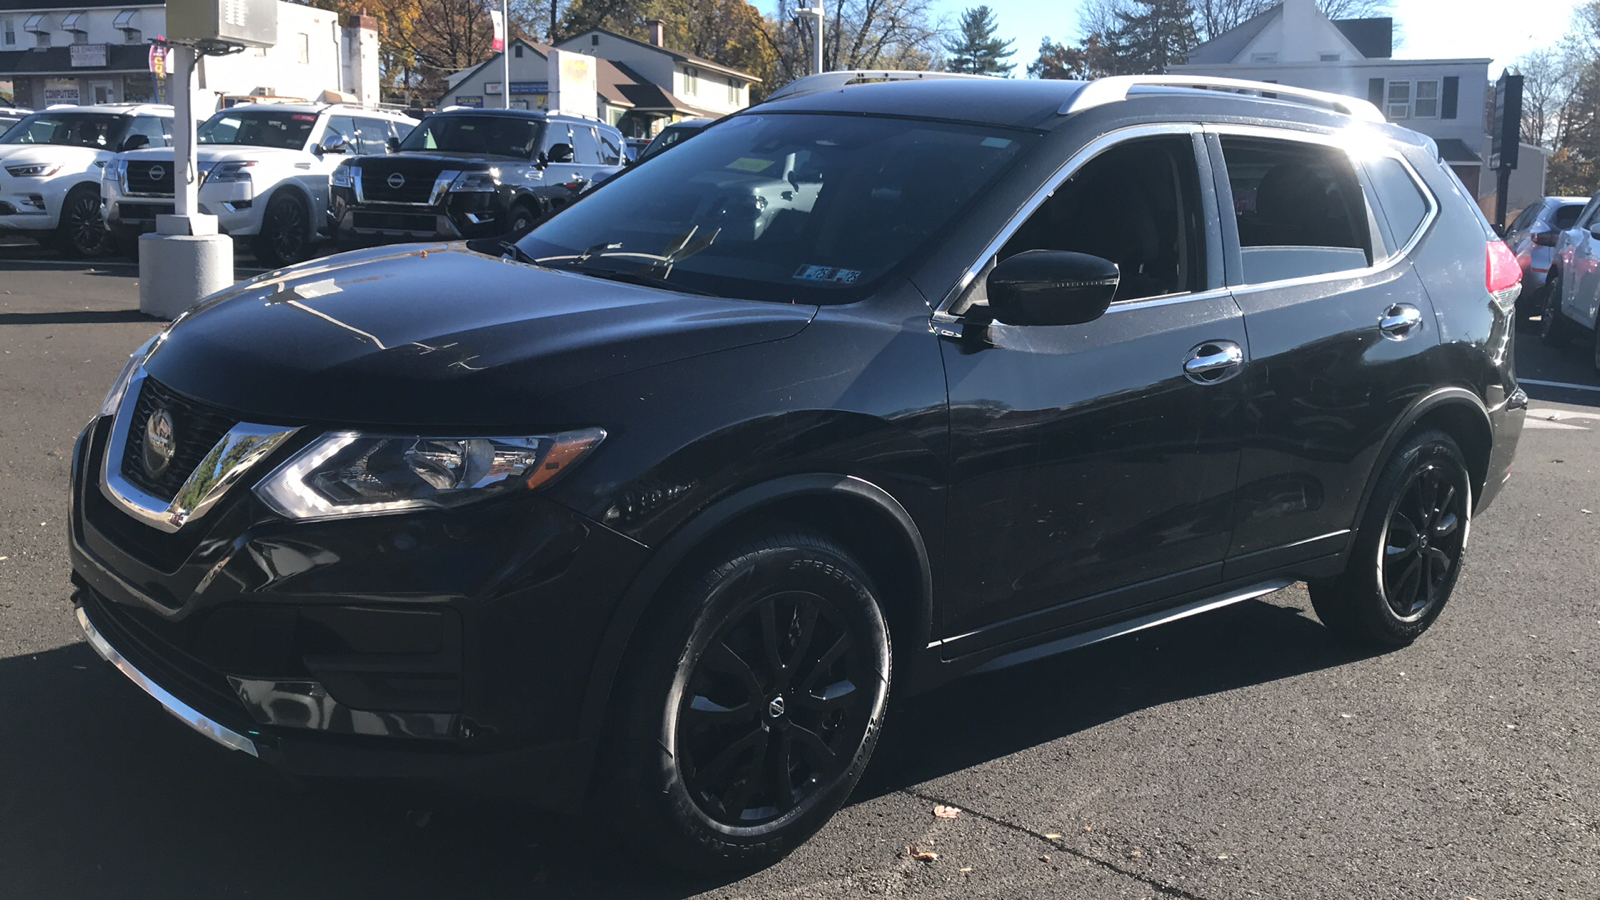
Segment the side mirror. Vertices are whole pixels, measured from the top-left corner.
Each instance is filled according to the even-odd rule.
[[[399,138],[391,136],[387,139],[386,146],[387,152],[394,153],[399,151],[401,142],[400,142]]]
[[[147,147],[150,143],[150,139],[148,135],[142,134],[132,134],[123,140],[119,149],[123,152],[131,151],[141,149]]]
[[[1600,240],[1600,223],[1598,223],[1589,227],[1589,233],[1594,239]]]
[[[550,163],[571,163],[574,158],[573,148],[570,144],[561,143],[552,145],[549,149],[547,160]]]
[[[1031,250],[1007,258],[994,267],[986,279],[989,308],[995,320],[1002,323],[1023,326],[1075,325],[1093,321],[1105,313],[1115,295],[1120,279],[1120,272],[1115,264],[1102,258],[1074,252]]]
[[[337,134],[327,135],[318,148],[319,155],[331,153],[334,154],[343,154],[347,152],[347,143],[344,136]]]

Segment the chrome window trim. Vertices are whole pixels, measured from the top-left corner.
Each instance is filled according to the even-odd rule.
[[[1395,159],[1400,163],[1427,203],[1428,210],[1419,226],[1401,248],[1365,267],[1266,282],[1244,282],[1230,287],[1234,294],[1376,276],[1395,267],[1407,258],[1431,228],[1441,209],[1436,196],[1409,161],[1387,139],[1375,134],[1370,146],[1355,147],[1347,136],[1317,132],[1244,125],[1208,125],[1202,127],[1207,134],[1230,135],[1317,144],[1345,153],[1352,166],[1361,167],[1364,158],[1379,157]],[[1382,214],[1381,208],[1373,205],[1376,198],[1368,197],[1363,185],[1363,196],[1373,214]],[[1359,149],[1369,149],[1373,152],[1364,157],[1356,155]]]
[[[1066,160],[1024,203],[1005,224],[939,303],[932,315],[935,330],[941,325],[961,324],[962,317],[949,311],[988,264],[1023,225],[1063,183],[1091,160],[1121,142],[1154,136],[1191,135],[1202,132],[1202,126],[1194,123],[1162,123],[1132,126],[1105,133],[1084,146]],[[1168,295],[1176,299],[1191,298],[1193,294]]]
[[[194,471],[189,474],[170,502],[147,493],[128,481],[121,471],[132,417],[146,374],[142,366],[131,379],[113,420],[113,428],[102,458],[100,486],[104,496],[130,515],[148,525],[166,533],[175,533],[186,523],[202,517],[257,463],[297,432],[299,428],[286,428],[240,422],[221,437]]]

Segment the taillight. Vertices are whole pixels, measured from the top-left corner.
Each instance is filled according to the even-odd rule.
[[[1539,246],[1554,247],[1557,241],[1558,232],[1552,230],[1533,234],[1532,237],[1533,243]]]
[[[1509,314],[1514,308],[1517,296],[1520,291],[1522,272],[1515,256],[1507,245],[1502,240],[1491,240],[1487,245],[1486,282],[1487,289],[1502,312]]]

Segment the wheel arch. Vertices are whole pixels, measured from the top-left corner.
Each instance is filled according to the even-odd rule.
[[[707,550],[757,520],[781,520],[816,528],[844,544],[865,565],[881,597],[897,657],[896,680],[901,681],[926,645],[932,625],[932,576],[926,544],[912,517],[894,497],[876,484],[858,477],[831,473],[788,475],[741,489],[700,512],[660,544],[628,588],[604,635],[588,680],[580,727],[583,738],[596,738],[603,727],[616,677],[629,654],[635,633],[665,585]]]
[[[261,219],[257,231],[258,235],[265,229],[267,209],[279,196],[293,196],[302,203],[307,212],[307,238],[314,243],[318,235],[317,211],[311,195],[303,186],[291,179],[286,179],[273,187],[261,200]]]
[[[1364,521],[1369,503],[1385,465],[1408,435],[1423,429],[1436,428],[1450,435],[1457,443],[1466,459],[1473,492],[1474,508],[1483,495],[1492,453],[1494,431],[1487,409],[1480,397],[1471,391],[1460,387],[1447,387],[1428,393],[1413,403],[1391,429],[1367,479],[1355,523]]]

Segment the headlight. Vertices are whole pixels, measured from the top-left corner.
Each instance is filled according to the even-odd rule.
[[[119,181],[122,176],[125,172],[127,167],[127,161],[117,156],[105,164],[102,173],[102,180]]]
[[[332,174],[332,186],[337,187],[348,188],[352,187],[353,183],[351,167],[348,163],[343,163],[336,168]]]
[[[257,165],[257,161],[230,161],[218,163],[210,169],[203,181],[224,182],[249,182],[251,178],[250,169]]]
[[[61,169],[61,164],[52,164],[41,163],[37,164],[25,164],[6,167],[7,172],[14,177],[46,177],[54,174]]]
[[[486,171],[461,173],[450,185],[450,192],[493,192],[497,190],[500,173],[499,168],[492,168]]]
[[[485,438],[434,438],[414,436],[377,436],[348,432],[328,433],[303,449],[264,479],[254,490],[258,497],[277,513],[289,519],[308,520],[362,516],[451,507],[518,490],[535,489],[575,464],[606,436],[600,428],[537,436]]]
[[[107,416],[115,414],[123,399],[133,375],[148,357],[155,346],[167,332],[164,331],[143,344],[130,355],[127,362],[113,383],[103,402],[100,415]]]

